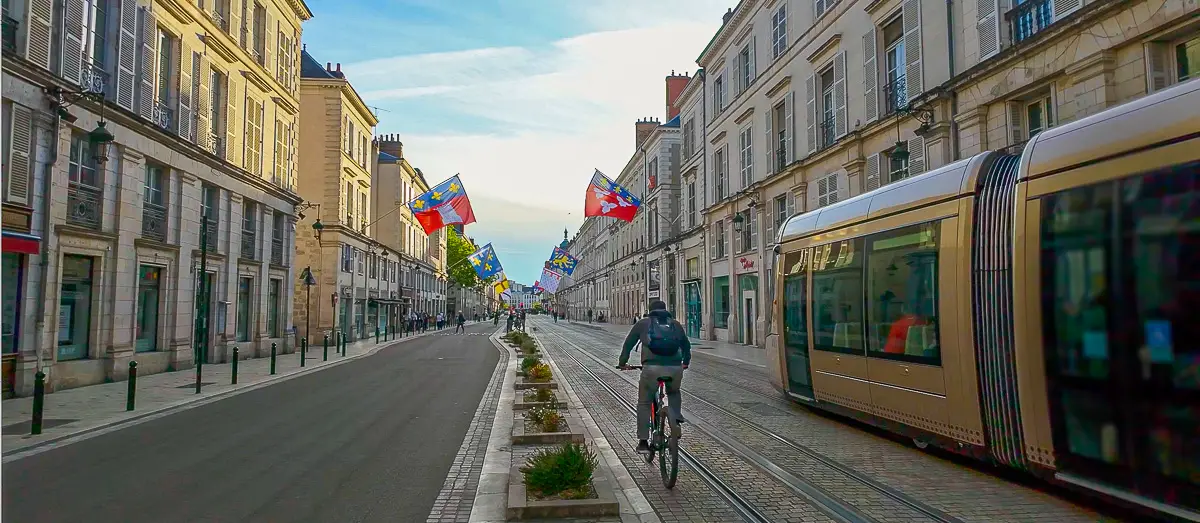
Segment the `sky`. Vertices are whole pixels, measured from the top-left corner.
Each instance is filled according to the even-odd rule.
[[[472,202],[477,222],[466,227],[466,233],[480,244],[492,242],[510,280],[532,285],[566,228],[573,234],[583,221],[584,193],[595,168],[615,179],[634,151],[634,121],[649,116],[665,121],[665,77],[673,72],[695,74],[697,57],[719,27],[723,13],[737,2],[730,0],[307,0],[314,17],[303,25],[303,41],[316,61],[339,63],[354,87],[381,120],[375,134],[399,134],[408,162],[421,169],[431,185],[459,173]]]

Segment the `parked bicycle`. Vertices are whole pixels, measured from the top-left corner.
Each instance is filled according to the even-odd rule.
[[[673,488],[677,480],[679,449],[679,436],[669,428],[669,402],[666,385],[672,378],[668,376],[657,377],[657,385],[654,399],[651,404],[649,452],[645,454],[646,463],[653,463],[656,452],[659,457],[659,469],[664,486],[669,489]],[[617,369],[626,370],[640,370],[643,366],[637,365],[626,365]]]

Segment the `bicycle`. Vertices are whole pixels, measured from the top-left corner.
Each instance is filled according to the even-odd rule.
[[[666,389],[666,385],[672,378],[668,376],[659,376],[657,380],[657,388],[654,400],[651,404],[650,421],[650,437],[648,441],[649,451],[645,458],[647,463],[653,463],[655,454],[659,453],[659,467],[662,480],[666,489],[672,489],[676,483],[678,468],[679,446],[678,447],[679,435],[668,435],[669,400]],[[627,365],[616,368],[624,370],[640,370],[643,366],[637,365]]]

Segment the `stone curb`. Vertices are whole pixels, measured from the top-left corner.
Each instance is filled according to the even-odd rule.
[[[585,435],[579,430],[582,424],[568,409],[562,415],[565,430],[558,432],[525,432],[524,415],[518,416],[514,414],[514,420],[512,432],[512,445],[532,445],[555,444],[570,442],[585,443]]]
[[[559,389],[558,384],[556,380],[552,379],[546,382],[541,382],[527,381],[523,375],[518,374],[518,378],[514,385],[517,390],[540,389],[540,388]]]
[[[149,421],[184,410],[197,407],[236,395],[265,387],[343,364],[356,359],[372,355],[385,348],[430,335],[429,332],[380,344],[365,352],[345,357],[322,365],[285,374],[259,382],[207,396],[202,396],[174,404],[168,405],[133,416],[77,431],[48,438],[37,443],[2,453],[4,464],[32,456],[51,449],[75,443],[130,426]]]
[[[486,447],[485,457],[469,519],[469,523],[499,523],[507,521],[508,490],[512,455],[511,434],[514,418],[511,406],[516,394],[513,386],[519,364],[514,351],[499,339],[504,330],[501,326],[489,339],[498,351],[509,354],[507,366],[504,372],[496,408],[496,413]]]
[[[517,466],[511,466],[508,498],[507,517],[514,520],[616,516],[620,514],[620,504],[605,474],[594,475],[592,485],[597,494],[597,498],[573,500],[528,500],[527,489],[522,479],[522,474]]]

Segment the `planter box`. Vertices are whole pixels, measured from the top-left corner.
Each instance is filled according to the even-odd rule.
[[[549,402],[525,402],[520,396],[514,400],[513,406],[513,410],[526,410],[543,406],[556,406],[564,409],[568,407],[565,401],[560,400]]]
[[[559,389],[558,384],[553,379],[546,382],[541,382],[527,381],[523,374],[524,373],[519,373],[517,379],[514,384],[514,389],[519,390],[536,389],[540,388]]]
[[[572,427],[581,427],[580,422],[567,411],[560,411],[563,417],[564,430],[560,432],[526,432],[524,415],[515,415],[512,433],[512,445],[547,444],[559,444],[568,442],[585,443],[585,438],[583,433],[572,432]]]
[[[597,498],[574,500],[548,500],[542,501],[529,499],[523,476],[518,466],[511,467],[508,495],[507,516],[509,520],[616,516],[620,516],[620,507],[608,479],[598,469],[592,480],[592,485],[597,495]]]

